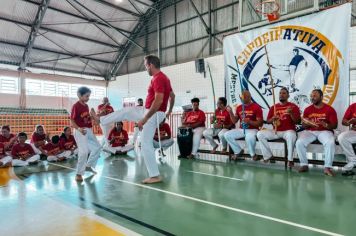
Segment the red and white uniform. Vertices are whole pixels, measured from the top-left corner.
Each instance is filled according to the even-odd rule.
[[[114,112],[114,110],[112,106],[104,104],[102,104],[98,106],[98,112],[100,115],[101,116],[107,115]],[[111,129],[114,127],[114,124],[109,125],[111,126],[106,126],[100,125],[103,134],[102,145],[108,146],[107,139],[107,138]]]
[[[198,109],[197,111],[192,111],[186,112],[184,116],[183,123],[188,125],[198,123],[200,124],[200,126],[193,129],[193,140],[192,155],[196,155],[198,151],[203,134],[206,128],[205,127],[206,117],[204,112]]]
[[[0,167],[12,162],[12,157],[6,154],[5,146],[4,143],[0,143],[0,162],[3,164],[0,164]]]
[[[109,125],[115,122],[125,120],[135,122],[141,121],[145,114],[151,107],[157,93],[163,93],[163,101],[159,109],[145,124],[142,131],[141,136],[141,144],[142,154],[144,158],[147,169],[150,177],[154,177],[159,175],[158,164],[157,166],[155,155],[155,150],[152,142],[155,130],[163,120],[165,117],[165,112],[167,109],[168,102],[171,91],[172,93],[172,88],[169,79],[164,73],[160,72],[155,74],[152,78],[148,89],[148,93],[146,98],[146,102],[144,107],[128,107],[121,109],[123,110],[116,111],[106,116],[100,117],[100,123],[105,126]]]
[[[8,145],[9,145],[9,144],[13,138],[15,138],[16,135],[14,134],[10,134],[8,138],[4,136],[0,135],[0,143],[3,143],[5,147]],[[4,151],[11,151],[11,150],[13,146],[13,145],[17,143],[17,140],[16,142],[4,149],[6,150]]]
[[[111,152],[109,153],[115,154],[117,151],[126,152],[130,151],[134,149],[134,146],[131,144],[127,144],[129,139],[127,131],[123,130],[119,131],[115,128],[113,128],[110,132],[109,136],[108,137],[108,141],[113,141],[110,145],[110,146],[104,148],[104,151]]]
[[[46,143],[46,134],[39,134],[36,132],[34,132],[31,137],[31,138],[30,142],[32,147],[36,154],[41,154],[41,152],[39,148],[43,148]]]
[[[324,166],[331,169],[333,161],[335,152],[335,139],[332,131],[327,129],[321,125],[321,122],[325,122],[329,124],[337,124],[338,121],[336,111],[330,106],[324,103],[321,108],[317,108],[313,105],[311,105],[304,110],[303,117],[310,120],[318,125],[318,127],[309,127],[305,130],[299,133],[297,142],[296,143],[296,148],[300,161],[300,165],[304,166],[308,165],[308,161],[306,153],[307,151],[307,146],[315,140],[319,140],[324,146],[325,164]]]
[[[239,154],[242,150],[241,146],[237,143],[236,139],[239,139],[244,137],[251,157],[255,156],[256,136],[259,127],[251,126],[253,125],[248,125],[245,130],[245,135],[241,124],[243,119],[246,118],[252,121],[263,120],[263,113],[261,108],[258,104],[254,103],[249,104],[244,106],[240,105],[236,108],[236,115],[240,121],[240,128],[231,130],[225,133],[225,138],[234,152],[235,154]]]
[[[231,127],[232,123],[232,121],[229,113],[226,109],[222,110],[218,108],[215,112],[216,124],[219,125],[219,128],[210,128],[206,129],[203,133],[203,135],[213,148],[215,148],[219,145],[214,141],[214,136],[218,136],[221,143],[222,143],[223,149],[227,149],[227,142],[224,136],[224,135],[229,129],[225,127]]]
[[[351,130],[346,131],[342,133],[338,136],[338,140],[340,145],[341,146],[346,157],[348,163],[343,168],[344,171],[348,171],[353,169],[356,164],[356,155],[353,149],[352,145],[356,143],[356,124],[352,124],[354,125],[351,125]],[[348,121],[352,119],[352,118],[356,118],[356,103],[353,103],[353,104],[349,106],[344,115],[343,119]]]
[[[76,149],[77,145],[76,141],[75,140],[73,135],[70,135],[69,138],[67,138],[61,137],[59,143],[60,146],[62,150],[71,150]]]
[[[56,161],[60,158],[69,158],[71,155],[71,151],[65,151],[61,149],[60,144],[47,143],[43,148],[47,153],[47,161]]]
[[[108,104],[100,104],[97,109],[99,114],[103,115],[107,115],[113,112],[114,112],[114,110],[112,106]]]
[[[36,154],[31,145],[26,143],[22,144],[18,143],[13,146],[11,151],[11,155],[13,158],[12,165],[15,166],[26,166],[33,162],[38,162],[36,161],[40,160],[40,156],[37,154]]]
[[[268,140],[272,140],[282,138],[287,141],[288,157],[288,161],[293,161],[293,156],[294,148],[297,136],[296,133],[296,125],[293,121],[290,114],[287,112],[288,108],[292,110],[293,117],[297,120],[301,119],[300,118],[300,110],[296,104],[288,102],[284,104],[279,103],[271,107],[267,116],[267,120],[271,119],[275,115],[279,117],[279,124],[277,127],[277,133],[273,130],[267,130],[269,129],[262,130],[257,133],[257,137],[260,143],[261,150],[264,158],[266,161],[272,157],[272,152],[268,143]],[[276,109],[276,114],[274,113]]]
[[[170,124],[164,123],[159,129],[161,141],[161,147],[165,150],[167,149],[174,144],[174,141],[172,137],[171,136],[171,129],[169,125]],[[154,137],[153,143],[155,148],[159,148],[158,134],[158,130],[157,128]],[[162,137],[166,137],[167,136],[171,137],[172,138],[162,140]]]
[[[89,111],[89,108],[87,104],[83,104],[78,101],[78,102],[73,105],[70,118],[81,128],[85,128],[86,134],[84,135],[76,129],[74,132],[74,137],[76,142],[78,146],[78,158],[77,169],[76,171],[78,175],[83,175],[86,167],[90,167],[95,168],[98,159],[100,155],[101,147],[97,139],[92,130],[92,123]]]

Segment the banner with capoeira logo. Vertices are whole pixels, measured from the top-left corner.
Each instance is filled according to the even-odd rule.
[[[265,116],[269,109],[273,105],[271,80],[268,69],[266,50],[269,58],[276,96],[276,102],[278,102],[278,95],[280,87],[287,87],[290,93],[290,101],[296,103],[302,110],[310,104],[309,94],[315,88],[323,89],[324,95],[323,101],[336,109],[340,121],[349,103],[349,40],[351,4],[347,3],[334,8],[310,15],[266,26],[249,31],[228,36],[224,40],[224,46],[226,93],[229,103],[235,105],[240,104],[240,89],[248,89],[251,93],[253,100],[263,108]]]

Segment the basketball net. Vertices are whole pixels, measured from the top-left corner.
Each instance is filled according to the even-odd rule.
[[[280,18],[280,14],[279,12],[280,8],[280,4],[275,0],[265,0],[255,5],[255,12],[265,16],[269,22],[272,22],[277,20]]]

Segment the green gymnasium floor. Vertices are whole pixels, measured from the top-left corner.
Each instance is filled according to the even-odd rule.
[[[46,162],[25,168],[0,169],[0,235],[8,236],[27,235],[101,235],[225,235],[279,235],[284,236],[305,235],[356,235],[356,177],[342,177],[339,172],[336,178],[324,176],[321,168],[315,168],[307,174],[299,174],[294,171],[285,171],[283,164],[272,164],[268,166],[250,161],[228,164],[177,159],[177,146],[167,152],[168,162],[159,166],[164,178],[164,183],[149,186],[141,185],[140,181],[146,177],[146,170],[141,158],[132,153],[125,157],[100,158],[97,168],[99,173],[95,176],[86,174],[84,183],[78,184],[74,181],[76,160],[52,164]]]

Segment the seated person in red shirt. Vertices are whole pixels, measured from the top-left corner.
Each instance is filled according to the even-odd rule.
[[[0,143],[0,168],[4,167],[8,167],[11,166],[12,160],[11,156],[7,155],[5,151],[5,147],[4,143]]]
[[[218,136],[220,141],[222,145],[222,150],[223,152],[227,152],[227,142],[224,136],[224,134],[228,131],[234,126],[231,120],[230,114],[227,110],[226,108],[227,104],[227,99],[224,97],[220,97],[218,100],[217,105],[217,109],[216,109],[214,117],[211,117],[211,121],[210,121],[213,126],[213,128],[209,128],[204,131],[203,135],[213,148],[212,152],[210,153],[215,153],[219,145],[215,142],[214,137],[214,136]]]
[[[62,161],[66,160],[66,159],[70,158],[71,154],[71,151],[65,151],[61,149],[59,142],[60,138],[58,135],[54,135],[51,139],[51,142],[47,143],[43,148],[44,151],[47,156],[47,161],[51,162]]]
[[[193,110],[188,112],[184,112],[182,118],[182,127],[189,127],[193,129],[193,146],[191,155],[187,158],[194,158],[197,154],[203,134],[203,133],[205,129],[205,125],[206,117],[204,112],[199,109],[199,105],[200,101],[198,98],[193,98],[191,101],[193,109]]]
[[[332,107],[327,104],[323,102],[323,94],[322,90],[318,89],[314,89],[310,95],[312,103],[312,105],[308,106],[304,111],[302,121],[302,125],[306,129],[298,134],[298,138],[296,142],[296,150],[300,161],[300,165],[299,172],[308,172],[307,146],[314,141],[317,140],[323,145],[324,149],[324,154],[325,158],[324,165],[324,174],[329,176],[333,176],[335,175],[332,170],[333,161],[335,152],[335,140],[333,130],[337,128],[338,121],[336,111]]]
[[[77,144],[74,137],[71,132],[71,128],[69,127],[65,127],[63,133],[61,134],[59,144],[61,149],[65,151],[70,151],[71,153],[71,157],[77,156],[78,154],[78,149]]]
[[[113,112],[114,112],[114,110],[112,106],[111,106],[108,98],[106,97],[104,97],[102,101],[102,104],[99,105],[97,109],[97,113],[98,117],[105,116]],[[110,130],[114,127],[114,123],[110,125],[104,126],[100,125],[103,135],[102,144],[108,145],[107,140]]]
[[[18,140],[16,135],[11,133],[10,132],[10,126],[6,125],[3,125],[1,129],[0,139],[0,143],[3,143],[5,147],[5,152],[9,154],[11,153],[11,150],[13,146],[17,141]]]
[[[103,150],[112,154],[125,154],[130,151],[134,149],[134,145],[130,144],[128,144],[128,140],[129,140],[127,132],[123,129],[123,122],[119,121],[121,122],[117,122],[115,126],[111,131],[108,138],[109,144],[109,146],[103,148]]]
[[[156,130],[156,133],[155,133],[153,142],[156,149],[159,148],[159,139],[160,137],[161,142],[161,146],[163,150],[166,150],[175,143],[172,137],[171,136],[171,130],[169,124],[165,123],[165,118],[160,124],[159,130],[160,132],[160,136],[159,138],[158,135],[158,130]]]
[[[13,146],[11,151],[11,155],[13,159],[12,162],[13,167],[18,166],[26,166],[30,164],[36,164],[38,163],[40,159],[40,155],[36,154],[31,145],[26,143],[25,143],[27,139],[27,134],[22,132],[18,134],[18,143]]]
[[[50,142],[49,136],[50,135],[45,133],[44,128],[42,125],[37,125],[34,132],[33,133],[31,139],[31,143],[32,147],[36,154],[44,154],[45,156],[45,153],[43,149],[44,145],[48,142]]]

